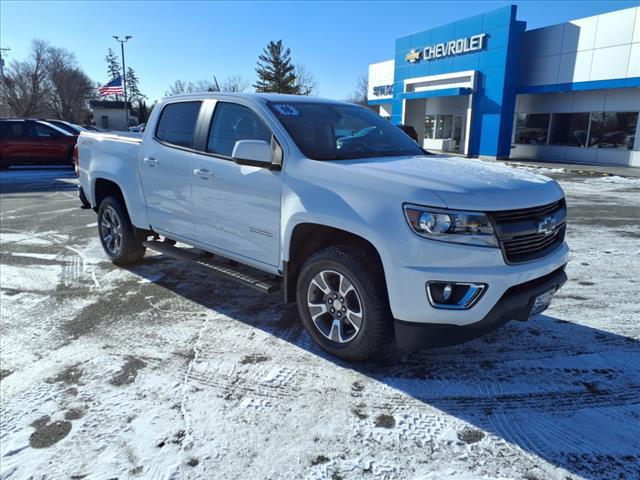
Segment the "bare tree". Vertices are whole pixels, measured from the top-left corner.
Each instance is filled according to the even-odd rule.
[[[223,92],[243,92],[247,90],[250,85],[248,80],[238,74],[229,76],[219,87],[215,81],[205,80],[190,81],[178,80],[174,81],[165,92],[167,96],[183,94],[196,93],[217,92],[219,90]]]
[[[227,77],[220,87],[221,91],[226,92],[243,92],[247,90],[250,86],[250,82],[240,75],[236,74]]]
[[[358,80],[358,84],[356,90],[345,100],[348,102],[353,103],[364,106],[368,106],[367,98],[368,98],[368,76],[361,76]]]
[[[317,94],[318,87],[317,82],[314,77],[312,73],[307,69],[305,65],[299,63],[295,65],[294,71],[295,79],[295,84],[298,91],[298,94],[303,95],[312,96]]]
[[[33,40],[30,58],[26,60],[12,62],[5,77],[5,87],[6,102],[12,114],[23,117],[36,116],[53,116],[67,120],[77,122],[81,121],[87,112],[88,100],[95,95],[94,85],[89,78],[79,67],[74,55],[67,50],[51,46],[41,40]]]
[[[37,115],[46,109],[46,98],[49,86],[47,67],[47,61],[48,45],[42,40],[32,40],[31,55],[29,59],[24,61],[12,61],[5,76],[5,87],[6,102],[12,114],[25,117]]]
[[[48,56],[48,69],[51,88],[46,103],[48,108],[56,117],[75,123],[81,122],[86,115],[88,101],[96,96],[95,89],[91,80],[78,66],[74,55],[65,49],[54,47],[49,47]]]
[[[208,80],[200,80],[193,82],[189,81],[177,80],[169,86],[169,89],[165,93],[166,96],[193,93],[213,92],[218,91],[216,84]]]

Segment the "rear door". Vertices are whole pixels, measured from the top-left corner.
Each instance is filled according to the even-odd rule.
[[[143,189],[151,226],[162,233],[172,234],[189,239],[193,238],[192,185],[191,163],[195,155],[193,148],[194,136],[202,101],[178,101],[165,104],[158,120],[154,134],[146,137],[142,144],[142,158],[140,168]]]
[[[202,137],[204,153],[197,154],[192,161],[192,179],[195,231],[196,240],[244,259],[248,259],[260,264],[277,267],[279,258],[280,209],[282,181],[283,172],[258,167],[242,166],[233,162],[231,156],[236,140],[257,140],[272,141],[272,132],[261,115],[246,105],[227,101],[216,101],[209,106]]]

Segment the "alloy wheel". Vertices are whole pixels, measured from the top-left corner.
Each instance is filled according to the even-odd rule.
[[[104,209],[100,227],[101,234],[105,247],[110,255],[114,256],[118,255],[122,247],[123,239],[122,224],[116,211],[110,206],[109,206]]]
[[[344,274],[331,270],[323,270],[314,276],[309,285],[307,296],[308,309],[313,323],[318,331],[326,338],[337,343],[347,343],[353,340],[362,328],[363,318],[363,305],[359,294],[352,282]]]

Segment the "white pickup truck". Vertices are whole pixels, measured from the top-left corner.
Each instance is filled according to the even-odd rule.
[[[267,293],[282,289],[285,302],[297,302],[300,319],[317,345],[334,355],[353,362],[373,357],[393,340],[403,349],[412,350],[466,341],[513,319],[527,320],[546,309],[554,292],[567,280],[564,270],[569,256],[565,236],[566,205],[562,189],[551,179],[490,162],[428,154],[399,129],[366,108],[340,102],[298,96],[216,93],[170,97],[157,104],[142,136],[82,132],[77,145],[81,188],[98,216],[98,233],[106,253],[117,265],[141,261],[147,248],[197,263],[227,277]]]

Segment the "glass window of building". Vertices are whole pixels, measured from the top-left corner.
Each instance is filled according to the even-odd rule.
[[[529,114],[519,113],[516,118],[515,144],[528,144],[539,145],[547,143],[547,139],[549,126],[550,114]]]
[[[424,134],[425,138],[434,138],[435,120],[435,116],[434,116],[429,115],[425,116],[425,129]]]
[[[587,138],[589,127],[589,113],[560,113],[552,115],[550,132],[549,137],[549,144],[554,145],[587,147]]]
[[[452,129],[453,115],[438,115],[436,119],[436,139],[447,139],[452,138]]]
[[[591,115],[591,126],[589,142],[589,146],[598,148],[633,149],[638,118],[638,112],[593,112]]]

